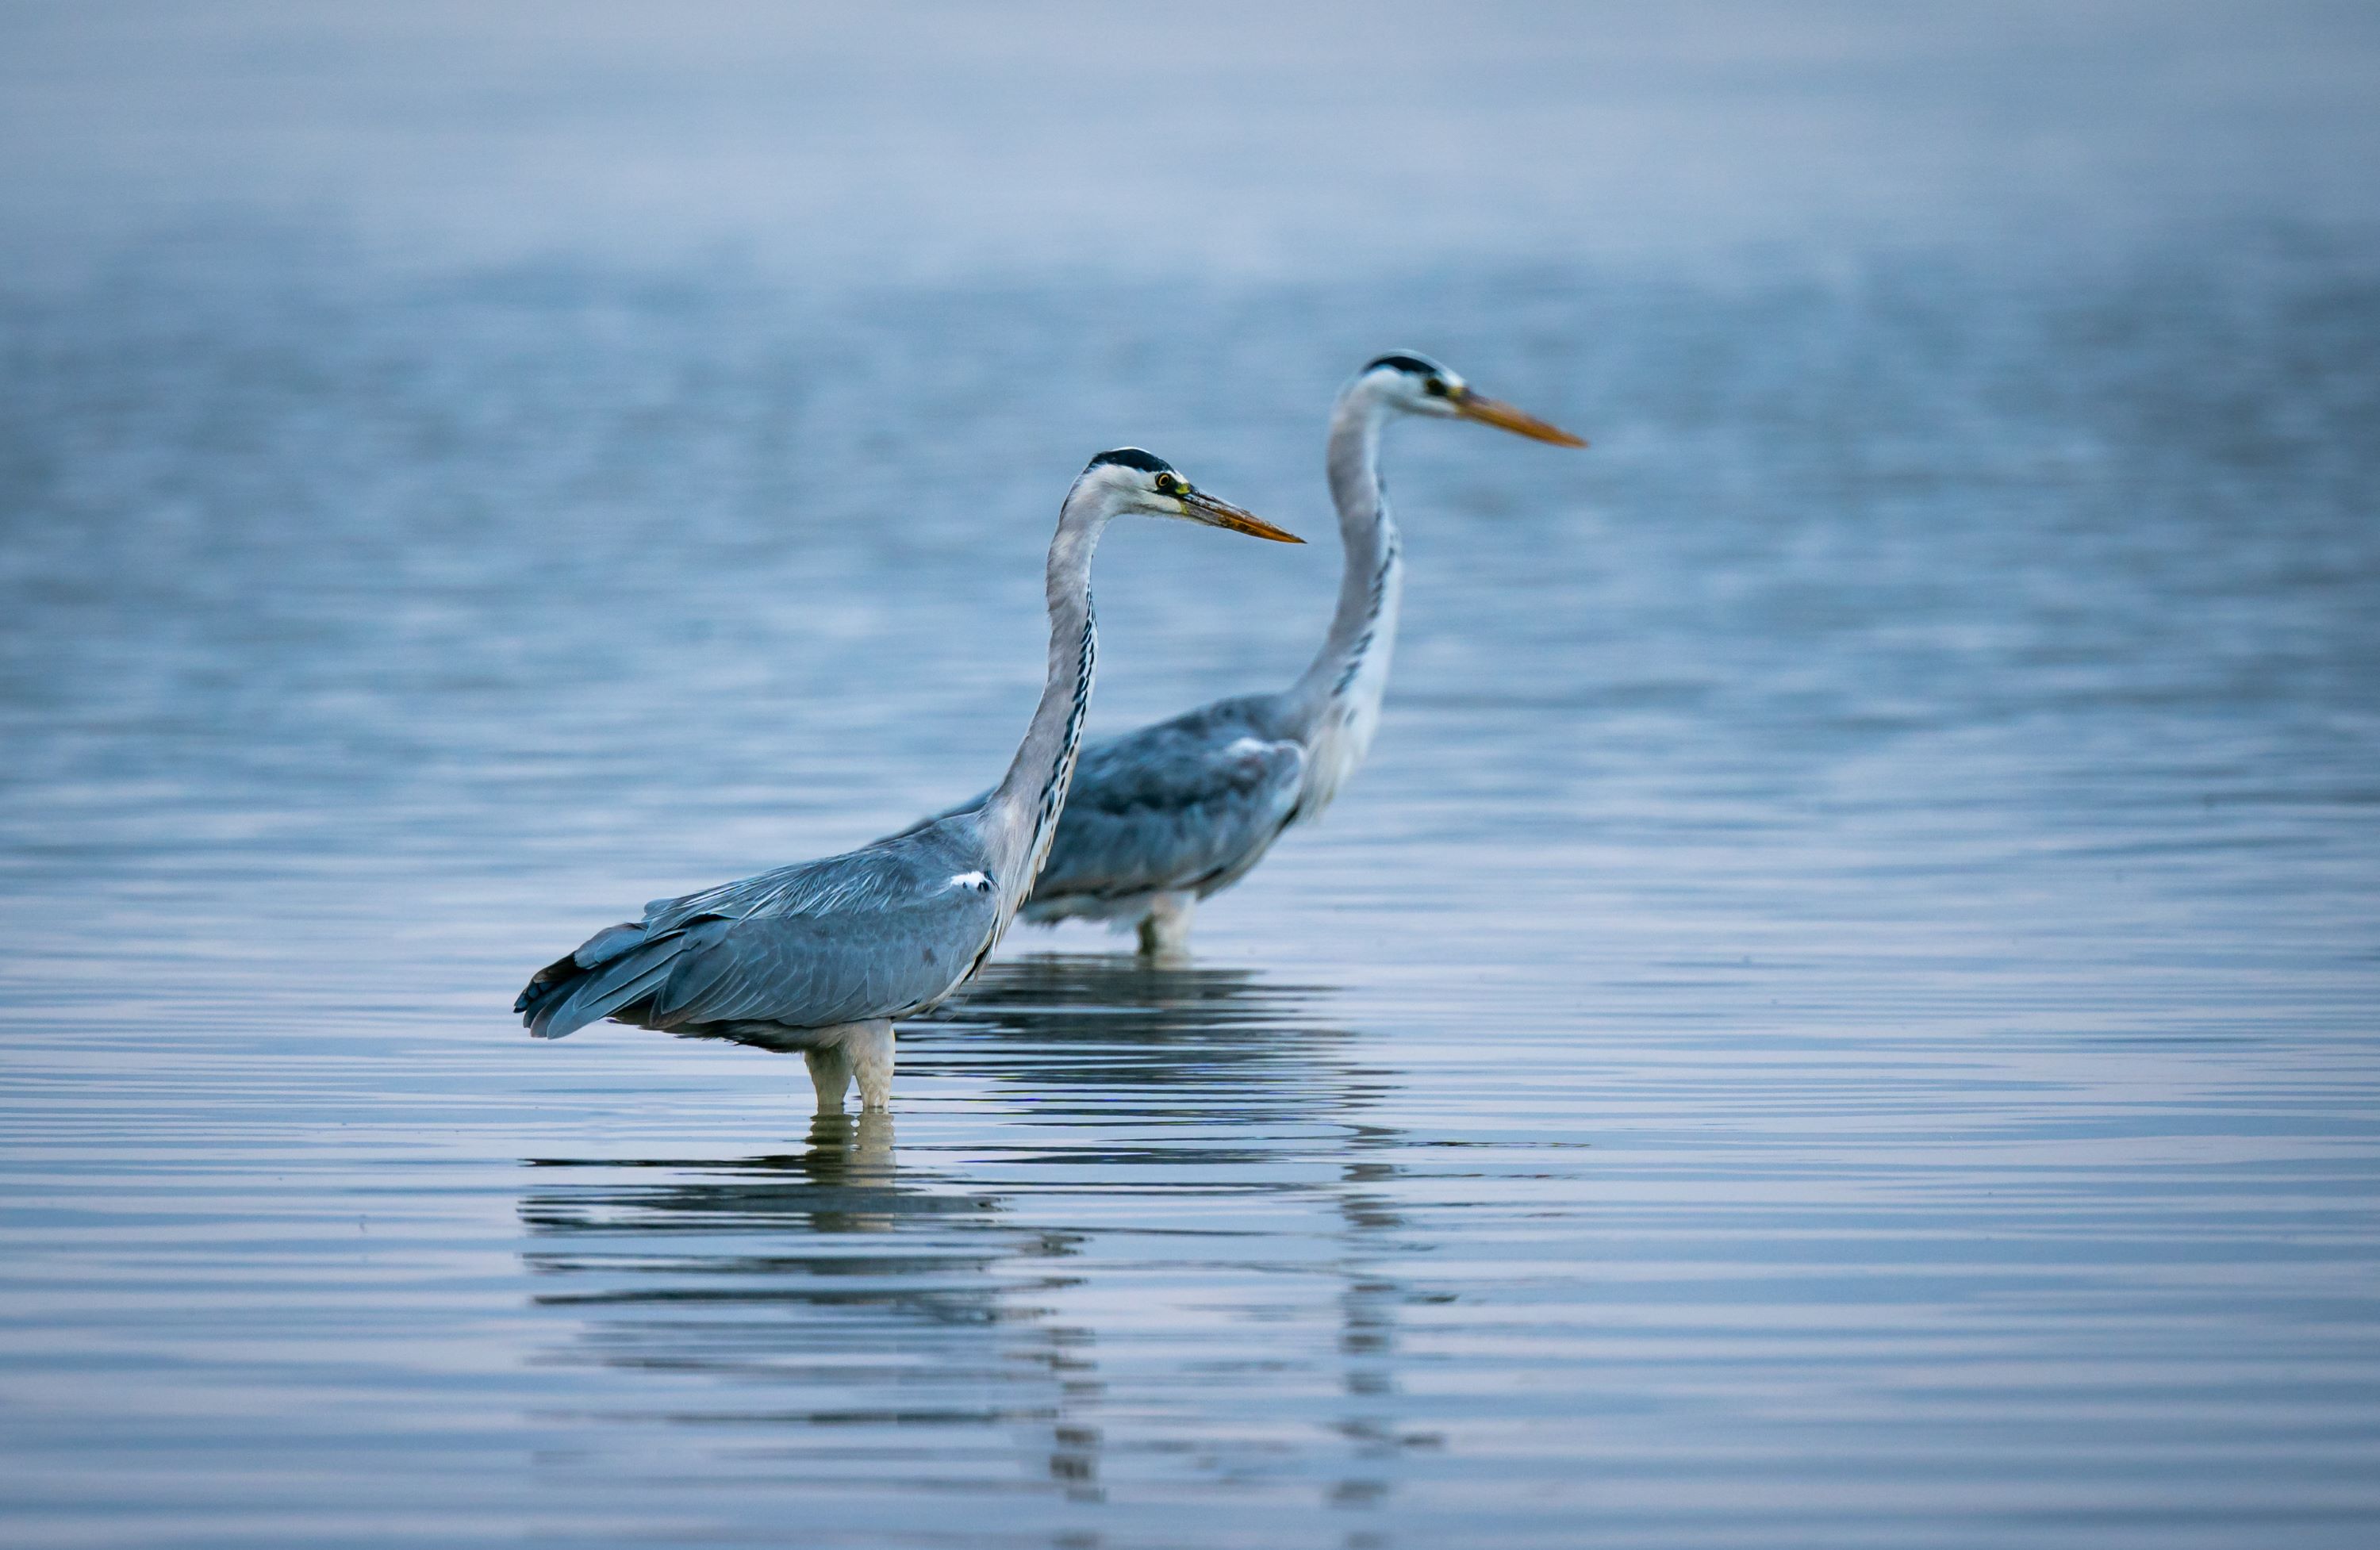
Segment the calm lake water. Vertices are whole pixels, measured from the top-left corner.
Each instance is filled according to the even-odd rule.
[[[1632,254],[1511,185],[1512,248],[1378,217],[1340,266],[1248,201],[1174,273],[1002,227],[993,255],[804,272],[752,247],[684,254],[603,231],[581,253],[526,217],[490,251],[443,237],[391,257],[404,202],[258,211],[103,182],[151,229],[78,230],[59,272],[0,291],[0,1539],[21,1546],[796,1544],[820,1546],[2360,1545],[2380,1534],[2380,268],[2295,163],[2268,180],[2323,218],[2293,219],[2242,173],[2197,206],[2115,156],[2056,187],[2122,218],[1909,241],[1842,206]],[[1038,691],[1040,553],[1063,488],[1089,452],[1131,440],[1318,542],[1293,552],[1173,525],[1119,525],[1101,552],[1099,732],[1293,675],[1320,633],[1338,560],[1318,468],[1323,410],[1349,369],[1402,345],[1595,440],[1579,454],[1436,423],[1393,428],[1390,476],[1413,566],[1395,677],[1375,756],[1333,811],[1203,914],[1193,964],[1148,970],[1097,930],[1017,931],[975,987],[905,1033],[893,1114],[816,1120],[797,1059],[606,1025],[533,1046],[504,1011],[528,969],[645,900],[861,842],[988,782]],[[1429,111],[1490,139],[1534,70],[1499,54]],[[48,101],[99,116],[78,75],[108,42],[49,42]],[[185,156],[225,188],[272,102]],[[382,164],[329,132],[279,150],[281,170]],[[346,56],[283,41],[238,56],[273,81]],[[501,96],[459,106],[468,134],[514,145]],[[2001,117],[1939,131],[1983,166]],[[306,110],[392,135],[379,104]],[[1258,103],[1263,74],[1221,77],[1222,103]],[[1849,66],[1843,113],[1886,101]],[[1692,119],[1694,81],[1643,111]],[[1829,23],[1890,55],[1888,24]]]

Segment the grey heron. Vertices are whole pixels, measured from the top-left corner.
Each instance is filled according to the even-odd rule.
[[[1045,688],[1005,778],[976,804],[861,849],[648,904],[640,920],[610,926],[534,975],[514,1005],[534,1036],[555,1039],[606,1016],[676,1032],[764,1025],[804,1047],[821,1108],[837,1108],[855,1076],[867,1109],[887,1108],[893,1064],[893,1023],[938,1003],[981,965],[1023,902],[1048,854],[1076,761],[1096,660],[1096,626],[1088,577],[1094,549],[1110,520],[1124,515],[1181,518],[1282,542],[1303,540],[1196,488],[1163,460],[1134,447],[1095,456],[1066,494],[1048,554],[1045,583],[1050,637]]]
[[[1426,357],[1400,351],[1373,359],[1342,388],[1333,407],[1327,445],[1327,473],[1341,527],[1345,560],[1334,616],[1323,645],[1303,675],[1287,691],[1227,698],[1086,748],[1050,854],[1022,914],[1027,921],[1048,924],[1075,916],[1137,926],[1142,952],[1161,957],[1185,947],[1196,903],[1244,878],[1290,825],[1318,817],[1366,753],[1378,722],[1399,613],[1402,575],[1401,541],[1389,510],[1378,469],[1379,440],[1387,420],[1397,415],[1470,419],[1544,442],[1579,448],[1585,441],[1473,389],[1461,376]]]

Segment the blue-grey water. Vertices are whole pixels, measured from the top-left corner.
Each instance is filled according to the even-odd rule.
[[[727,8],[669,29],[624,10],[361,14],[28,7],[1,72],[0,568],[0,1540],[13,1546],[769,1544],[927,1547],[2369,1545],[2380,1522],[2380,229],[2370,189],[2375,29],[2354,10],[1985,6],[1926,26],[1894,9],[1343,11],[1173,24],[1039,5],[1002,25],[928,7],[887,22]],[[1387,346],[1418,346],[1596,443],[1566,454],[1457,425],[1397,425],[1389,450],[1412,576],[1381,737],[1340,805],[1203,914],[1192,963],[1143,969],[1095,929],[1016,933],[974,987],[905,1032],[892,1115],[814,1120],[798,1060],[609,1025],[534,1046],[504,1011],[528,969],[645,900],[861,842],[988,781],[1038,690],[1040,546],[1082,459],[1127,440],[1318,541],[1295,552],[1174,525],[1119,525],[1101,552],[1099,732],[1293,675],[1321,631],[1338,561],[1318,469],[1322,414],[1345,372]]]

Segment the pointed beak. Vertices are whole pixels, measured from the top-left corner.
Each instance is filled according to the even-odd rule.
[[[1536,441],[1569,447],[1586,447],[1587,442],[1530,415],[1511,405],[1465,390],[1452,401],[1458,415]]]
[[[1296,535],[1264,521],[1244,509],[1191,488],[1177,496],[1184,509],[1184,515],[1194,521],[1270,540],[1290,543],[1304,543]]]

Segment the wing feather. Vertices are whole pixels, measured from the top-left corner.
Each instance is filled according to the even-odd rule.
[[[686,945],[650,1004],[646,1019],[661,1028],[749,1020],[815,1027],[905,1013],[938,1000],[965,975],[996,924],[997,902],[988,893],[954,887],[896,909],[841,914],[833,916],[774,914],[736,920],[709,919],[682,934]]]
[[[516,1006],[538,1036],[558,1037],[611,1014],[671,1028],[733,1020],[769,1021],[807,1028],[905,1013],[941,998],[962,979],[997,926],[999,905],[980,837],[971,815],[960,815],[841,855],[797,865],[647,906],[644,920],[608,927],[531,979]]]
[[[1270,735],[1242,702],[1227,701],[1088,749],[1081,760],[1049,859],[1032,894],[1037,915],[1059,913],[1069,899],[1087,902],[1182,890],[1210,891],[1241,876],[1269,847],[1295,808],[1305,772],[1305,750],[1290,737]]]
[[[559,1038],[635,1002],[664,983],[671,963],[684,945],[679,938],[672,937],[648,943],[589,972],[558,994],[541,1000],[528,1011],[526,1021],[534,1037]]]

